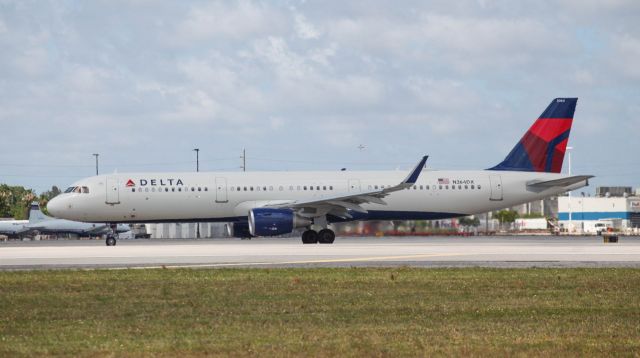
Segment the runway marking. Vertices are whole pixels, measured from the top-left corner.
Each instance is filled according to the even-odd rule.
[[[379,261],[409,259],[452,256],[464,256],[469,254],[453,253],[444,253],[442,254],[422,254],[412,255],[390,256],[357,257],[353,258],[328,259],[310,260],[285,261],[269,262],[252,262],[230,263],[191,264],[177,265],[168,264],[168,265],[141,266],[121,267],[112,267],[106,269],[113,270],[140,269],[166,269],[189,268],[225,267],[244,266],[262,266],[277,265],[300,264],[325,263],[354,262]],[[103,269],[98,267],[99,268],[90,268],[86,270]]]

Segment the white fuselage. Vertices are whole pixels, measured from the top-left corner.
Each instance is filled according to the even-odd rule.
[[[88,193],[67,193],[59,195],[49,205],[49,211],[57,217],[88,222],[164,222],[187,221],[233,221],[246,218],[250,209],[267,205],[293,201],[313,200],[370,191],[396,185],[406,176],[406,171],[348,171],[326,172],[243,172],[209,173],[141,173],[102,175],[81,180],[73,185],[90,188]],[[414,187],[394,192],[383,198],[387,205],[369,203],[361,205],[368,213],[354,213],[354,219],[369,220],[436,219],[482,213],[552,196],[587,185],[586,180],[568,187],[551,187],[540,189],[529,187],[527,183],[565,178],[563,174],[528,172],[484,170],[476,171],[445,171],[423,170]]]

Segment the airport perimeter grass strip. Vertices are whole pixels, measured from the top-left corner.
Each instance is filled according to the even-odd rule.
[[[477,355],[484,356],[540,355],[582,356],[605,355],[638,356],[640,352],[640,269],[503,269],[323,268],[319,269],[216,269],[212,270],[174,269],[107,271],[56,271],[0,272],[0,356],[72,355],[77,356],[129,356],[152,355],[179,356],[222,355],[245,356],[375,356]]]

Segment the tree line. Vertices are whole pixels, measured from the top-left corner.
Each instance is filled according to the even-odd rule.
[[[49,191],[46,191],[38,195],[31,189],[24,188],[23,186],[12,186],[5,184],[0,184],[0,218],[12,218],[18,220],[23,220],[27,218],[30,205],[32,202],[37,201],[40,205],[44,213],[46,214],[46,205],[50,200],[61,192],[57,186],[53,186]]]

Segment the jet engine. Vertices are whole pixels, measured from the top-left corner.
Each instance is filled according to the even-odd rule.
[[[225,224],[225,230],[229,237],[244,238],[248,238],[252,237],[249,231],[249,226],[248,222],[233,222]]]
[[[249,211],[249,232],[254,236],[275,236],[290,233],[296,228],[309,226],[313,223],[310,219],[302,217],[294,213],[293,210],[287,209],[256,208]]]

